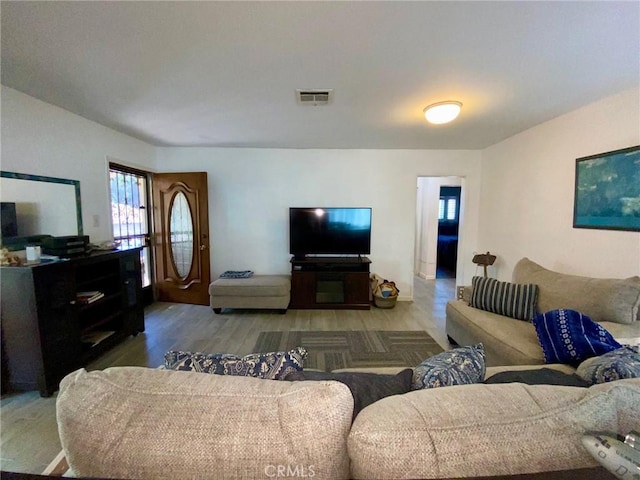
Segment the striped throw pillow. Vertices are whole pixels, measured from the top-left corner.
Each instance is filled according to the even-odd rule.
[[[470,306],[476,308],[517,319],[531,321],[536,314],[536,310],[538,291],[538,286],[534,284],[517,284],[506,282],[502,282],[495,279],[476,276],[472,280],[472,293]]]

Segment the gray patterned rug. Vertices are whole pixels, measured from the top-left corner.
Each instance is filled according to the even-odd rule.
[[[327,371],[342,368],[375,367],[414,367],[427,358],[444,351],[429,334],[423,331],[268,331],[260,333],[253,351],[258,352],[283,351],[299,346],[306,347],[308,354],[304,367]]]

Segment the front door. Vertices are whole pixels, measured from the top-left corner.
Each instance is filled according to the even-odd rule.
[[[210,261],[209,248],[207,172],[153,174],[154,218],[154,250],[156,262],[157,292],[157,300],[162,301],[209,305]]]

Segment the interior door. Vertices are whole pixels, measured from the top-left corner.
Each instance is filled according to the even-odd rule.
[[[153,174],[154,220],[154,250],[156,262],[156,277],[157,299],[161,301],[209,305],[210,261],[209,244],[207,177],[206,172],[186,172]]]

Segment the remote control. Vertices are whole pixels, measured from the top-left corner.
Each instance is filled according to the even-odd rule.
[[[619,479],[624,480],[640,480],[640,433],[632,430],[622,442],[616,434],[605,432],[590,432],[582,436],[582,443],[587,451],[605,468]]]

